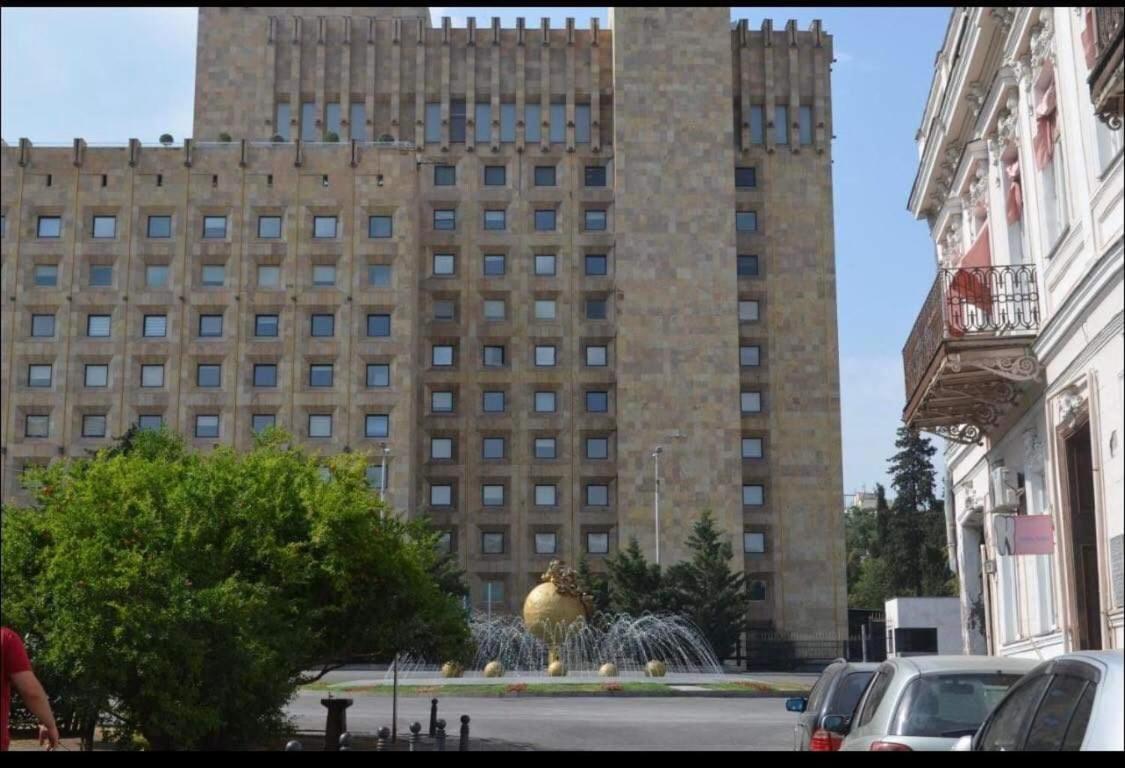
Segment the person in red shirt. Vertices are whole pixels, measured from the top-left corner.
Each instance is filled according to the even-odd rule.
[[[33,672],[22,640],[18,634],[6,627],[1,627],[0,635],[0,700],[0,751],[9,751],[9,729],[10,683],[19,693],[25,705],[40,721],[39,740],[41,745],[46,743],[49,751],[58,747],[59,735],[56,723],[45,691]]]

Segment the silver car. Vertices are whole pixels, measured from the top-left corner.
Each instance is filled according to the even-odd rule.
[[[897,751],[952,750],[960,737],[975,733],[992,709],[1021,677],[1036,666],[1037,660],[979,656],[915,656],[889,659],[880,666],[859,703],[852,718],[826,719],[823,728],[846,734],[840,751]]]
[[[1125,653],[1121,650],[1075,652],[1057,657],[1039,665],[1016,684],[990,714],[974,737],[965,737],[957,745],[958,751],[1084,751],[1125,749],[1125,693],[1123,689]]]

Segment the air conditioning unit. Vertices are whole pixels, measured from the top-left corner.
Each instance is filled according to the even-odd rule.
[[[1019,510],[1019,497],[1020,493],[1017,482],[1017,473],[1012,469],[1005,467],[995,467],[991,473],[993,504],[991,511],[995,513],[1012,513]]]

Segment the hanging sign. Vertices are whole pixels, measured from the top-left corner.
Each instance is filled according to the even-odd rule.
[[[998,554],[1002,556],[1021,555],[1038,555],[1053,554],[1055,549],[1053,524],[1050,515],[1008,515],[998,514],[993,516],[995,541]]]

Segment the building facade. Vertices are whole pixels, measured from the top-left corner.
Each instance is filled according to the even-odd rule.
[[[538,26],[432,26],[425,8],[201,8],[194,136],[182,146],[38,147],[26,140],[3,148],[4,498],[18,500],[20,468],[100,446],[132,425],[168,424],[203,449],[219,443],[248,449],[258,428],[277,423],[318,452],[362,451],[371,456],[371,477],[398,511],[431,517],[468,572],[475,604],[514,610],[550,560],[589,558],[594,569],[632,536],[665,566],[684,557],[691,524],[704,509],[713,511],[754,585],[752,617],[764,627],[843,638],[846,624],[831,165],[830,37],[819,27],[730,24],[729,8],[613,8],[610,29]],[[659,456],[659,540],[655,523],[656,452]]]
[[[1105,56],[1121,61],[1120,7],[1114,22],[1100,8],[960,8],[954,9],[917,138],[920,164],[908,207],[931,225],[939,273],[904,349],[908,424],[946,436],[946,509],[952,566],[960,579],[964,651],[1044,658],[1077,649],[1122,648],[1123,420],[1123,180],[1121,115],[1111,116],[1104,85]],[[1098,45],[1107,23],[1117,23],[1117,52]]]

